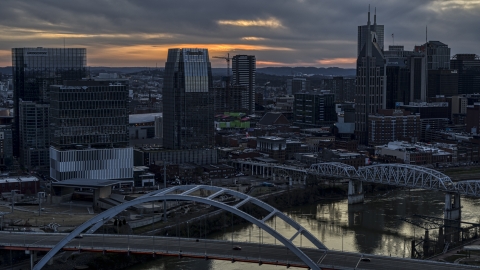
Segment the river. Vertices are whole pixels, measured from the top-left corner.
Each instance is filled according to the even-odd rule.
[[[443,192],[420,190],[394,190],[381,192],[366,198],[364,204],[349,206],[346,199],[335,201],[327,201],[293,208],[284,212],[308,230],[330,249],[340,250],[363,253],[402,257],[410,257],[410,242],[413,238],[418,239],[424,235],[424,230],[399,219],[414,214],[426,215],[443,218],[443,212],[445,196]],[[223,261],[210,261],[191,259],[165,258],[130,268],[136,270],[154,270],[158,269],[171,270],[175,269],[190,270],[234,270],[239,269],[260,270],[280,269],[275,266],[262,265]],[[257,227],[249,224],[235,225],[233,230],[212,235],[211,238],[229,240],[233,237],[234,241],[247,241],[258,242],[259,236],[259,231]],[[462,221],[479,223],[480,213],[479,209],[480,199],[462,197]],[[296,232],[279,218],[269,220],[269,225],[288,238]],[[304,238],[296,237],[295,244],[303,246],[312,247],[314,246]],[[279,242],[263,232],[263,242],[275,244]],[[430,234],[434,239],[438,233],[438,230],[431,230]]]

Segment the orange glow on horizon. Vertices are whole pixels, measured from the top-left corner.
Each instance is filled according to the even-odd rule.
[[[87,66],[108,66],[112,67],[143,66],[163,66],[166,61],[168,48],[206,48],[209,50],[210,60],[214,67],[225,67],[225,60],[212,58],[212,56],[224,56],[229,51],[231,56],[235,54],[241,54],[243,50],[252,52],[256,51],[273,50],[288,51],[293,50],[288,48],[284,48],[238,44],[164,44],[152,46],[153,45],[115,46],[99,46],[92,48],[87,48]],[[350,68],[355,67],[356,58],[340,58],[324,59],[311,62],[284,62],[268,60],[259,60],[257,55],[257,67],[275,67],[288,66],[292,67],[299,66],[337,66]],[[0,66],[11,66],[11,50],[0,50]],[[73,45],[69,47],[83,47],[85,46]]]
[[[258,45],[232,44],[163,44],[161,45],[137,45],[125,47],[106,47],[94,49],[87,49],[87,54],[89,65],[105,65],[105,62],[110,62],[109,60],[119,59],[123,62],[141,63],[164,62],[166,61],[167,53],[168,49],[173,48],[208,48],[210,57],[217,55],[224,55],[228,52],[243,51],[262,51],[267,50],[290,51],[293,49],[280,47],[273,47]]]
[[[319,60],[316,62],[322,65],[341,65],[350,64],[355,65],[357,59],[355,58],[333,58],[329,59],[325,59]]]

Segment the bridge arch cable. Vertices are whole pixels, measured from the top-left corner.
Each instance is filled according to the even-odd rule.
[[[197,186],[191,185],[189,186],[178,186],[157,191],[153,194],[149,194],[113,207],[92,218],[76,228],[59,242],[34,266],[33,270],[39,270],[59,251],[76,236],[80,234],[85,230],[98,223],[103,223],[129,207],[144,203],[155,201],[164,200],[192,201],[213,206],[234,214],[258,226],[284,245],[311,269],[320,269],[317,264],[297,247],[293,243],[294,237],[287,239],[274,229],[265,223],[266,220],[275,216],[280,218],[298,231],[296,235],[300,234],[304,236],[319,249],[327,250],[326,246],[299,224],[278,210],[260,200],[242,193],[228,189],[219,187],[202,185]],[[261,220],[239,209],[244,203],[252,203],[262,208],[270,213],[267,217]],[[221,195],[229,195],[241,200],[235,205],[232,206],[213,199]],[[204,197],[195,196],[191,194],[199,190],[207,190],[212,192],[212,196]]]

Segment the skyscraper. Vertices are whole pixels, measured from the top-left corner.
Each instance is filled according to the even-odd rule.
[[[385,69],[384,58],[382,49],[378,43],[378,35],[371,26],[370,19],[370,11],[368,15],[367,29],[373,29],[372,31],[366,31],[365,44],[359,44],[362,48],[357,59],[356,80],[355,105],[355,131],[356,137],[360,144],[368,145],[368,118],[369,114],[374,114],[380,109],[384,109],[386,104],[385,81]]]
[[[255,79],[256,69],[256,59],[254,55],[237,55],[232,58],[233,85],[243,85],[247,87],[248,91],[248,95],[243,98],[242,103],[244,108],[248,110],[249,113],[253,113],[255,109],[254,96]]]
[[[384,51],[384,55],[386,66],[386,109],[394,109],[398,103],[409,104],[409,102],[426,102],[426,82],[425,57],[424,53],[412,51],[405,51],[403,46],[398,45],[394,46],[389,46],[389,51]]]
[[[183,48],[181,49],[169,49],[165,69],[163,93],[163,131],[164,135],[163,140],[163,147],[169,149],[192,149],[213,147],[214,143],[214,105],[212,89],[213,84],[212,79],[211,66],[207,49],[199,49]]]
[[[451,59],[450,63],[451,69],[457,70],[458,74],[458,94],[467,94],[480,93],[480,56],[473,54],[457,54]]]
[[[81,80],[77,81],[66,81],[61,85],[51,85],[50,90],[51,103],[50,108],[50,127],[51,131],[50,164],[50,177],[59,181],[76,178],[93,179],[131,179],[133,175],[133,148],[129,147],[128,128],[128,81],[124,82],[117,80],[116,82],[104,81]]]
[[[377,25],[376,22],[376,10],[375,8],[374,20],[374,24],[372,25],[369,24],[367,25],[358,26],[357,49],[357,57],[361,55],[360,54],[363,48],[366,44],[368,40],[369,40],[368,35],[373,32],[376,33],[375,39],[378,46],[381,50],[384,50],[384,25]]]
[[[431,98],[440,95],[450,96],[458,94],[458,75],[456,70],[450,70],[450,56],[451,50],[448,45],[438,41],[429,41],[421,46],[415,46],[414,51],[424,53],[427,58],[427,62],[425,70],[427,82],[426,83],[426,97]]]
[[[22,125],[25,130],[32,130],[40,128],[45,128],[45,126],[37,126],[38,121],[43,122],[48,123],[49,86],[55,84],[60,84],[65,80],[74,80],[81,79],[87,76],[86,61],[86,48],[12,48],[12,66],[14,93],[14,108],[15,114],[14,118],[13,141],[13,150],[14,156],[20,157],[20,161],[27,167],[48,165],[48,148],[49,143],[36,143],[37,138],[29,135],[34,133],[21,134],[20,126]],[[33,119],[31,115],[22,115],[22,112],[31,111],[32,106],[42,107],[41,111],[47,107],[47,113],[37,113],[37,119]],[[30,164],[25,163],[27,156],[33,155],[41,157],[38,163]],[[22,102],[29,102],[24,109],[19,108]],[[26,122],[20,123],[21,118]],[[38,116],[43,119],[38,120]],[[48,133],[47,130],[42,133]]]

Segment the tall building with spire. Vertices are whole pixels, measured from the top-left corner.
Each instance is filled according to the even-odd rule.
[[[364,34],[364,39],[359,37],[359,42],[360,52],[357,59],[356,70],[355,109],[355,135],[360,144],[367,145],[369,140],[368,121],[369,114],[373,114],[377,113],[379,109],[384,109],[386,105],[385,69],[383,50],[383,37],[380,41],[379,34],[374,30],[377,29],[376,20],[376,15],[375,15],[373,28],[370,21],[370,9],[368,15],[368,21],[365,29],[370,29],[371,31],[362,32],[362,37]],[[380,30],[383,36],[383,26]],[[359,35],[362,28],[360,25],[359,30]]]
[[[368,40],[367,35],[371,32],[375,32],[376,34],[376,42],[381,50],[383,51],[384,49],[384,25],[378,25],[376,22],[376,8],[375,10],[374,17],[374,21],[373,25],[366,25],[358,26],[358,31],[357,52],[357,57],[359,56],[362,49],[365,45],[367,40]],[[370,29],[370,31],[367,30]]]

